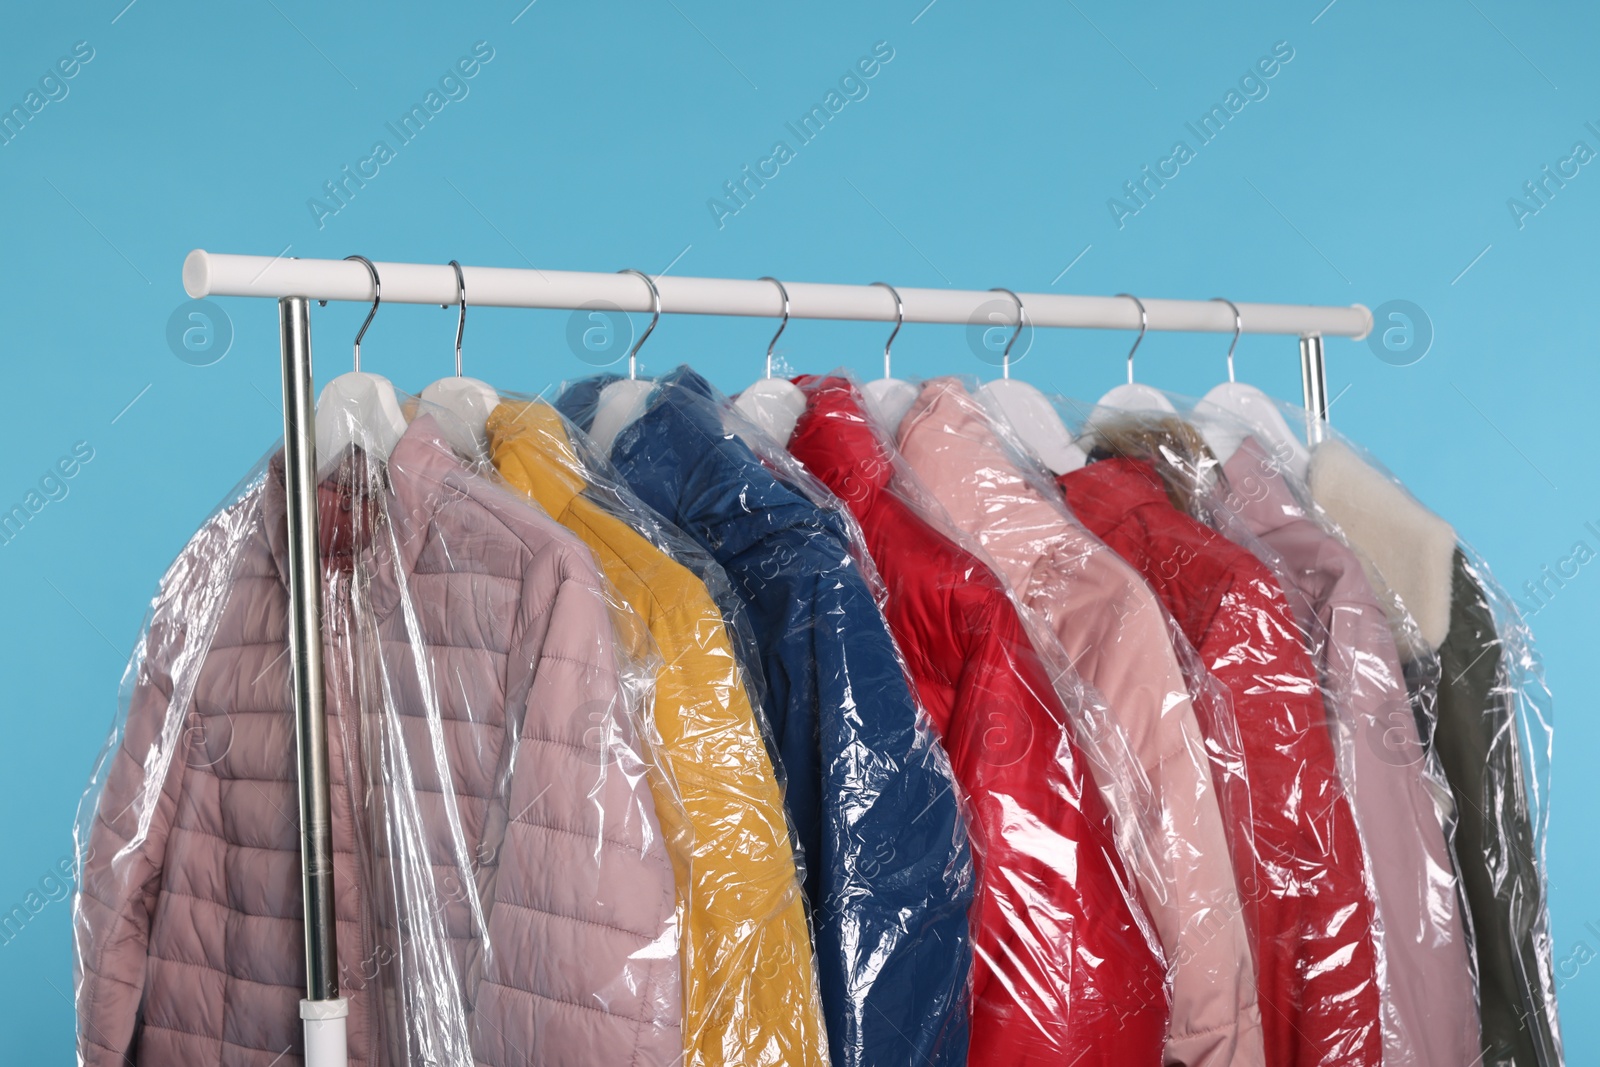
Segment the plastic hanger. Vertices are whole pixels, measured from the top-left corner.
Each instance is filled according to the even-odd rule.
[[[648,286],[652,299],[652,319],[645,331],[635,342],[628,353],[628,377],[606,385],[600,392],[590,434],[602,453],[608,454],[621,430],[643,414],[649,396],[655,387],[654,381],[637,379],[637,354],[660,320],[662,306],[659,291],[651,278],[638,270],[626,268],[617,272],[636,275]]]
[[[1002,358],[1002,378],[982,385],[977,389],[977,397],[993,419],[1005,426],[1052,472],[1058,474],[1080,467],[1087,461],[1087,457],[1044,394],[1029,383],[1010,378],[1010,354],[1026,323],[1026,311],[1022,300],[1012,290],[997,287],[989,291],[1007,293],[1017,305],[1018,322],[1005,347]]]
[[[878,281],[871,284],[887,289],[894,299],[896,308],[896,324],[884,346],[884,374],[882,378],[868,383],[863,387],[864,401],[875,419],[891,439],[896,435],[899,425],[916,399],[919,390],[910,383],[892,377],[891,352],[893,342],[904,323],[903,301],[895,288],[886,282]]]
[[[316,412],[316,444],[320,473],[340,461],[347,448],[358,443],[369,456],[385,462],[406,430],[407,424],[392,384],[386,377],[360,371],[361,343],[374,318],[381,301],[381,283],[377,269],[366,257],[355,255],[345,259],[361,262],[372,276],[374,301],[353,343],[353,370],[330,381],[319,395]]]
[[[1286,465],[1297,476],[1304,477],[1310,461],[1310,452],[1290,428],[1276,402],[1254,386],[1236,381],[1233,356],[1242,328],[1242,318],[1236,305],[1225,297],[1212,298],[1227,305],[1234,311],[1235,329],[1227,355],[1228,381],[1212,388],[1196,407],[1200,428],[1209,446],[1221,462],[1226,462],[1237,450],[1246,436],[1255,436],[1260,444]],[[1223,419],[1208,419],[1203,416],[1213,412],[1220,412],[1230,417]]]
[[[735,409],[746,419],[780,443],[787,443],[800,416],[805,410],[806,400],[802,390],[791,381],[773,376],[773,355],[777,341],[786,328],[790,315],[789,295],[780,280],[765,275],[759,280],[772,282],[778,289],[782,298],[782,322],[770,341],[766,351],[765,376],[741,392],[734,402]]]
[[[1097,425],[1122,413],[1135,412],[1150,412],[1175,414],[1175,408],[1163,394],[1151,387],[1135,383],[1133,368],[1134,356],[1147,331],[1148,319],[1146,308],[1138,298],[1127,292],[1116,295],[1132,300],[1140,312],[1140,330],[1127,356],[1127,383],[1113,388],[1102,396],[1086,421],[1084,431],[1080,437],[1078,453],[1082,453],[1082,460],[1075,452],[1071,458],[1076,461],[1073,470],[1087,462],[1087,450],[1084,445],[1093,440]]]
[[[466,310],[466,298],[463,271],[458,261],[452,260],[449,265],[454,268],[457,282],[459,314],[455,340],[455,375],[435,381],[424,389],[420,397],[424,403],[435,405],[455,417],[447,420],[440,426],[445,436],[458,451],[470,456],[486,456],[488,443],[486,426],[489,415],[499,402],[498,392],[490,385],[480,380],[462,376],[462,347]]]

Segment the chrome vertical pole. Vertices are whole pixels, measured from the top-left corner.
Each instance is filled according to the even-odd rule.
[[[1300,347],[1304,405],[1307,415],[1307,437],[1310,444],[1320,443],[1324,436],[1324,428],[1328,421],[1327,384],[1323,337],[1319,334],[1309,334],[1300,337]]]
[[[307,996],[301,1007],[306,1040],[306,1064],[345,1063],[344,1018],[348,1010],[338,991],[329,765],[321,627],[321,583],[317,522],[317,467],[309,309],[307,297],[286,297],[279,300],[283,379],[284,442],[289,594],[289,642],[298,775]]]

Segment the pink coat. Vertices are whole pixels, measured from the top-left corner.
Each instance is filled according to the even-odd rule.
[[[1468,1064],[1480,1055],[1478,1019],[1454,866],[1424,772],[1427,766],[1394,637],[1386,615],[1354,551],[1313,519],[1252,437],[1223,466],[1231,489],[1226,503],[1283,563],[1287,578],[1301,595],[1290,602],[1313,612],[1328,635],[1317,664],[1324,688],[1351,729],[1349,759],[1340,763],[1369,857],[1383,931],[1386,1065]]]
[[[466,469],[425,415],[414,422],[390,456],[387,487],[370,485],[359,454],[319,488],[340,991],[350,999],[349,1058],[358,1067],[401,1062],[672,1064],[681,1057],[679,966],[674,925],[674,881],[631,725],[606,597],[588,552],[524,500]],[[75,915],[79,1061],[91,1064],[299,1064],[304,962],[295,754],[287,659],[284,504],[280,458],[243,498],[204,527],[168,573],[132,668],[124,733],[106,759]]]
[[[1047,621],[1083,678],[1102,693],[1157,793],[1161,807],[1166,884],[1145,884],[1145,895],[1168,955],[1176,963],[1166,1064],[1259,1067],[1264,1060],[1251,947],[1218,798],[1212,784],[1204,740],[1160,604],[1138,574],[1073,521],[1060,503],[1050,501],[1016,469],[979,404],[955,378],[928,382],[899,428],[899,446],[906,460],[958,526],[977,540],[1017,594]]]

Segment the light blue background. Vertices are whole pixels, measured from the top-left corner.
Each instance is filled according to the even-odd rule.
[[[0,511],[18,503],[77,441],[95,456],[0,554],[6,720],[0,751],[0,912],[22,902],[69,849],[73,808],[115,711],[117,683],[157,578],[196,526],[279,434],[276,310],[270,301],[223,301],[237,331],[230,354],[204,368],[177,359],[164,338],[188,249],[583,269],[860,282],[1340,304],[1408,299],[1427,309],[1438,335],[1426,359],[1396,368],[1354,341],[1329,341],[1335,424],[1371,448],[1486,555],[1505,585],[1518,588],[1585,542],[1600,549],[1593,431],[1600,167],[1586,167],[1519,231],[1505,202],[1570,148],[1600,116],[1599,11],[1584,2],[1298,0],[1294,3],[982,4],[969,0],[770,5],[684,0],[405,5],[115,0],[87,5],[9,4],[0,38],[0,104],[9,109],[80,39],[96,56],[0,155],[0,263],[10,415],[0,422]],[[1600,743],[1592,696],[1600,566],[1587,565],[1532,620],[1558,702],[1550,867],[1561,1004],[1570,1063],[1600,1061],[1600,928],[1594,774]],[[0,1048],[9,1062],[69,1062],[72,1030],[69,904],[51,902],[0,953]],[[566,346],[567,314],[480,310],[468,318],[467,373],[530,392],[590,370]],[[1286,39],[1294,60],[1121,231],[1105,203],[1230,89],[1255,60]],[[495,59],[321,230],[306,204],[481,39]],[[895,58],[721,230],[705,203],[815,104],[880,40]],[[642,356],[649,371],[687,360],[733,391],[757,377],[770,322],[666,318]],[[454,311],[389,306],[368,334],[367,365],[414,392],[449,368]],[[1121,379],[1124,333],[1042,333],[1018,376],[1091,398]],[[846,364],[875,376],[883,327],[799,322],[784,337],[783,356],[802,371]],[[1192,395],[1220,379],[1227,338],[1156,335],[1141,349],[1141,378]],[[895,349],[904,374],[988,373],[955,327],[907,326]],[[1245,338],[1239,376],[1291,400],[1300,396],[1293,339]],[[315,311],[319,381],[345,369],[359,307]]]

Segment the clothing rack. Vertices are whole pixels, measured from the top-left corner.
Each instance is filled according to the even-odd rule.
[[[296,736],[308,996],[301,1003],[307,1067],[346,1067],[346,1001],[339,996],[333,894],[331,811],[320,618],[321,589],[317,530],[315,416],[310,329],[310,301],[372,301],[376,295],[370,270],[360,262],[207,253],[196,249],[183,262],[183,286],[193,299],[222,295],[278,299],[282,359],[292,682]],[[660,304],[636,275],[482,267],[442,265],[381,262],[374,264],[385,302],[454,306],[464,285],[476,306],[558,309],[603,308],[625,311],[779,318],[786,311],[791,318],[948,324],[986,322],[982,312],[998,298],[994,291],[914,288],[898,289],[901,319],[894,294],[883,286],[785,282],[786,297],[768,280],[652,276]],[[1305,409],[1313,415],[1313,435],[1328,416],[1323,337],[1365,338],[1373,324],[1367,307],[1241,303],[1235,310],[1218,301],[1142,299],[1055,294],[1023,293],[1016,298],[1035,327],[1291,335],[1299,336]]]

